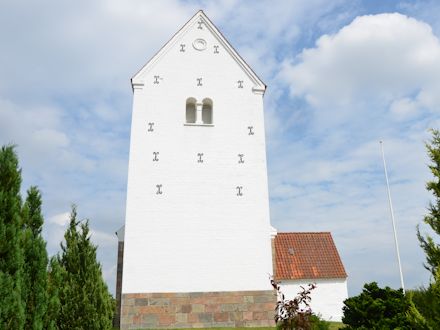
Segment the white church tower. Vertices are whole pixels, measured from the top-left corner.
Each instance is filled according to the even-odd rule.
[[[121,325],[122,329],[231,326],[262,326],[273,325],[273,314],[276,298],[271,288],[268,276],[273,273],[272,262],[263,106],[264,84],[237,53],[203,12],[199,10],[171,39],[132,79],[133,94],[133,106],[126,209],[122,287]]]

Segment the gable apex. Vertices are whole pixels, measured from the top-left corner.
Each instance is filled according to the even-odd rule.
[[[132,89],[136,86],[143,86],[144,82],[142,77],[153,67],[160,61],[160,60],[191,27],[198,22],[202,22],[205,26],[220,43],[253,83],[252,89],[254,92],[264,94],[266,87],[264,83],[238,53],[226,39],[218,29],[206,15],[203,10],[199,10],[187,23],[180,28],[171,38],[131,79]]]

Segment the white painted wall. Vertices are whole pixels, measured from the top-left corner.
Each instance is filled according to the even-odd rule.
[[[262,93],[251,91],[255,84],[207,28],[199,30],[195,19],[189,27],[183,29],[172,47],[146,70],[136,77],[136,81],[143,81],[143,86],[134,85],[134,92],[127,194],[124,259],[123,293],[257,290],[271,289],[268,277],[272,272],[269,211]],[[205,96],[213,100],[213,126],[185,126],[185,102],[189,96],[201,101]],[[201,37],[207,42],[207,50],[199,51],[193,48],[192,42]],[[154,132],[147,132],[148,122],[154,122]],[[163,194],[157,195],[156,184],[162,184]],[[243,196],[238,197],[236,186],[243,186]],[[155,151],[160,153],[158,162],[151,161]],[[197,163],[197,153],[203,153],[203,163]],[[244,164],[238,164],[238,154],[244,154]],[[198,77],[203,77],[203,86],[196,86]],[[255,134],[250,136],[247,126],[253,126]],[[237,80],[243,80],[244,89],[238,88]],[[160,75],[159,84],[153,84],[155,75]],[[214,54],[214,45],[219,45],[219,54]],[[180,52],[180,44],[185,44],[185,52]]]
[[[347,279],[311,279],[309,280],[306,279],[302,280],[284,280],[280,282],[281,290],[285,295],[286,299],[293,299],[301,290],[300,286],[306,287],[310,283],[316,283],[317,287],[311,292],[311,309],[316,314],[320,314],[323,319],[329,321],[341,321],[343,315],[342,310],[344,300],[348,298],[347,283]]]

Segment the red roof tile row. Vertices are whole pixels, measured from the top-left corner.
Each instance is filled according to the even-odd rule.
[[[275,280],[283,280],[331,278],[346,278],[347,275],[331,235],[329,232],[295,232],[291,233],[278,233],[275,238]]]

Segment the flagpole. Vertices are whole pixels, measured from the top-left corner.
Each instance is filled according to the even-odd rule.
[[[382,140],[378,142],[380,142],[382,155],[384,170],[387,188],[389,205],[391,216],[393,229],[395,245],[398,263],[400,276],[401,286],[404,294],[405,290],[403,276],[400,257],[398,241],[396,230],[394,214],[390,190],[386,164],[383,145],[383,141]]]

